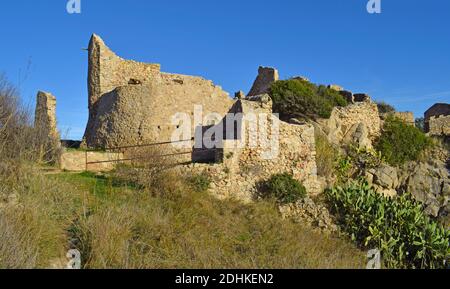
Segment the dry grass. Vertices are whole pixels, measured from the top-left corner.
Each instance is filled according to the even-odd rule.
[[[146,158],[140,160],[138,168],[123,167],[112,176],[98,176],[86,173],[45,176],[34,170],[37,152],[40,146],[35,146],[32,130],[24,109],[19,107],[16,94],[10,87],[0,87],[0,268],[49,268],[58,260],[62,262],[68,249],[76,248],[81,251],[83,267],[88,268],[361,268],[364,262],[364,254],[346,240],[320,234],[300,225],[281,219],[274,204],[264,202],[250,205],[245,205],[232,201],[220,201],[197,189],[187,180],[197,177],[180,175],[170,168],[170,159]],[[18,204],[4,202],[14,196],[19,200]]]
[[[79,217],[71,228],[71,232],[78,241],[78,247],[82,252],[85,268],[361,268],[364,264],[364,254],[345,240],[321,234],[303,226],[281,219],[275,206],[270,203],[262,203],[245,205],[232,201],[219,201],[205,193],[195,192],[185,184],[176,191],[153,194],[146,190],[129,192],[125,196],[114,190],[100,199],[91,198],[88,207],[88,215]],[[71,181],[72,176],[65,176],[67,182]]]
[[[364,254],[346,240],[321,234],[303,226],[281,219],[274,204],[264,202],[250,205],[245,205],[232,201],[220,201],[206,194],[195,191],[186,183],[175,191],[166,191],[153,194],[149,191],[118,183],[111,179],[87,174],[63,174],[54,176],[31,176],[23,180],[22,185],[16,188],[21,205],[0,212],[0,242],[0,268],[49,268],[53,259],[62,259],[69,248],[74,246],[82,252],[83,268],[360,268],[364,266]]]
[[[316,131],[316,137],[315,135],[316,143],[316,158],[318,173],[318,175],[323,177],[330,178],[334,175],[335,169],[335,164],[338,156],[338,152],[328,140],[326,136]]]

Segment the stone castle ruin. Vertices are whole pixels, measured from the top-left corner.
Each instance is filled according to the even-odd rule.
[[[337,91],[348,100],[349,106],[334,108],[330,118],[307,122],[294,119],[284,122],[272,114],[272,101],[269,95],[271,85],[280,79],[276,68],[260,67],[254,84],[247,95],[241,91],[235,94],[235,99],[231,99],[228,93],[208,80],[198,77],[162,72],[159,64],[148,64],[122,59],[106,46],[99,36],[93,34],[89,46],[88,90],[89,94],[89,118],[82,144],[86,149],[98,149],[172,142],[173,134],[184,125],[173,120],[177,114],[187,115],[190,119],[188,129],[194,138],[186,137],[185,147],[193,153],[187,157],[192,164],[177,166],[182,170],[188,170],[212,176],[211,190],[219,197],[250,201],[254,196],[260,183],[277,173],[289,173],[304,184],[310,194],[322,192],[327,181],[317,175],[315,136],[322,133],[336,147],[352,144],[364,148],[371,148],[373,142],[380,134],[385,116],[380,115],[377,104],[366,94],[355,94],[337,85],[328,86]],[[104,152],[90,151],[66,151],[61,158],[61,168],[71,171],[110,171],[124,156],[125,151],[109,151]],[[52,139],[59,138],[56,129],[55,98],[47,93],[39,93],[36,114],[36,122]],[[437,104],[426,113],[426,121],[431,133],[448,134],[448,104]],[[257,119],[257,130],[263,128],[266,142],[260,140],[261,134],[255,133],[255,123],[248,117],[262,115],[267,119]],[[393,114],[414,126],[414,116],[410,112]],[[199,106],[203,115],[213,114],[216,118],[212,119],[195,117]],[[392,187],[380,185],[382,190],[393,192]],[[214,146],[207,146],[205,142],[212,142]],[[88,158],[96,162],[90,164]],[[298,78],[309,81],[303,77]]]
[[[227,93],[210,81],[198,77],[167,73],[161,72],[159,64],[148,64],[122,59],[109,49],[98,35],[93,35],[89,45],[89,68],[88,77],[89,99],[89,119],[84,138],[84,144],[90,148],[98,148],[124,146],[159,141],[169,141],[176,126],[172,124],[171,119],[176,113],[187,113],[193,116],[195,104],[202,106],[204,114],[216,112],[221,115],[227,113],[233,102]],[[197,127],[205,123],[196,123]]]

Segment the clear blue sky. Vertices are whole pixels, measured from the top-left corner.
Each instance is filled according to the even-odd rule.
[[[239,90],[249,91],[259,65],[277,67],[284,78],[297,75],[307,76],[313,82],[326,84],[335,83],[355,92],[367,92],[377,100],[383,100],[395,105],[400,110],[410,110],[419,116],[435,102],[450,102],[450,0],[382,0],[382,14],[372,15],[366,12],[367,0],[173,0],[82,0],[82,15],[70,15],[65,11],[67,0],[1,0],[0,5],[0,72],[4,72],[11,81],[19,86],[25,101],[34,105],[36,90],[51,91],[58,99],[57,115],[60,129],[65,133],[69,128],[68,138],[78,139],[82,137],[87,119],[87,53],[81,49],[87,47],[91,33],[98,33],[119,56],[140,61],[161,63],[163,71],[203,76],[214,81],[231,94]]]

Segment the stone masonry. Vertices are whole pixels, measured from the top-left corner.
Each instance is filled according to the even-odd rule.
[[[433,136],[450,136],[450,115],[446,116],[434,117],[431,117],[428,121],[429,134]]]
[[[232,105],[233,101],[225,91],[211,82],[199,77],[165,73],[161,72],[159,64],[148,64],[122,59],[109,49],[98,35],[93,35],[89,45],[89,75],[88,79],[89,95],[89,119],[84,138],[84,145],[91,148],[99,148],[139,144],[151,142],[160,142],[169,141],[172,133],[177,127],[170,122],[176,113],[184,113],[193,115],[195,105],[202,105],[204,114],[213,113],[224,115]],[[193,132],[195,126],[204,124],[203,123],[193,124]]]
[[[242,118],[237,121],[242,124],[236,138],[223,140],[216,152],[216,158],[217,164],[212,165],[196,164],[192,165],[194,171],[209,174],[212,178],[211,192],[221,198],[232,198],[250,202],[255,198],[259,184],[277,173],[288,173],[304,184],[310,194],[316,194],[320,192],[320,185],[317,179],[316,153],[314,128],[311,124],[298,125],[290,124],[281,121],[275,116],[274,121],[267,120],[267,137],[273,144],[268,147],[259,142],[257,146],[250,146],[251,141],[256,141],[249,121],[246,117],[250,115],[261,115],[272,116],[272,101],[268,95],[263,95],[239,100],[230,111],[231,114],[242,113]],[[279,125],[279,136],[271,140],[270,136],[274,131],[275,122]],[[275,146],[279,146],[275,154],[271,155]]]
[[[38,131],[40,139],[45,142],[52,141],[59,141],[59,134],[57,129],[56,114],[56,98],[52,94],[45,92],[39,91],[37,95],[37,101],[35,113],[35,127]]]
[[[425,129],[430,135],[435,136],[442,136],[440,135],[449,136],[450,134],[450,104],[446,103],[438,103],[435,104],[425,112]]]
[[[278,70],[268,67],[264,67],[260,66],[258,71],[258,75],[249,93],[248,92],[248,96],[256,96],[268,93],[272,84],[273,83],[279,80],[279,75]]]
[[[344,144],[348,144],[356,142],[365,147],[370,147],[373,140],[381,134],[381,122],[377,105],[369,99],[366,99],[361,102],[356,102],[345,107],[337,107],[333,109],[330,119],[318,119],[319,127],[315,127],[321,130],[328,138],[331,143],[337,146]]]

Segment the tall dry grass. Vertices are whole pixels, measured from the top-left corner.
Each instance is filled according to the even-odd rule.
[[[0,268],[49,268],[56,264],[64,264],[64,257],[68,249],[78,249],[81,253],[83,268],[361,268],[364,262],[364,254],[345,240],[315,232],[299,224],[292,223],[281,218],[274,204],[262,203],[247,205],[232,201],[219,201],[200,189],[207,182],[190,182],[197,177],[185,175],[174,169],[171,158],[159,157],[164,151],[134,151],[134,156],[143,156],[134,166],[123,166],[110,176],[97,176],[93,174],[63,174],[55,176],[42,175],[36,168],[36,156],[39,150],[27,110],[21,106],[16,91],[2,79],[0,106],[0,168]]]

